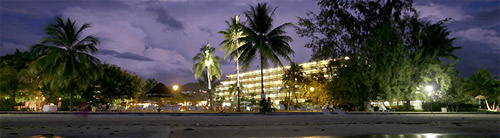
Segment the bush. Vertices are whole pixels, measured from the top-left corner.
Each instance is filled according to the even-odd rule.
[[[414,110],[414,106],[410,105],[410,108],[407,107],[407,105],[400,105],[396,106],[390,108],[392,109],[396,109],[396,111],[413,111]]]
[[[432,106],[430,111],[437,111],[441,112],[441,107],[446,107],[446,105],[442,103],[436,102],[428,103],[430,102],[422,102],[422,107],[423,111],[429,111],[429,106],[433,105]]]
[[[1,99],[0,106],[0,111],[13,111],[13,108],[15,104],[11,101],[13,100],[7,99],[3,99],[2,101]]]
[[[364,110],[364,104],[360,103],[356,104],[348,103],[344,103],[342,104],[338,104],[333,107],[337,109],[342,109],[344,111],[360,111]]]
[[[458,112],[473,112],[478,111],[478,105],[472,104],[460,104],[458,108]],[[454,109],[453,111],[455,111]]]
[[[478,111],[478,105],[472,104],[460,104],[458,108],[458,112],[473,112]],[[433,102],[432,105],[432,111],[436,111],[441,112],[441,108],[443,107],[447,107],[445,103]],[[456,104],[453,104],[448,106],[448,112],[455,112],[456,110]],[[428,103],[422,103],[423,112],[424,111],[428,111]]]

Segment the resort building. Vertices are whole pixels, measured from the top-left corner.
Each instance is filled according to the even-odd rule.
[[[275,105],[279,104],[279,102],[284,100],[287,93],[285,89],[281,89],[284,85],[282,79],[282,77],[286,69],[290,68],[290,66],[285,66],[283,67],[279,67],[264,69],[263,74],[264,89],[266,97],[270,97]],[[260,69],[251,71],[244,72],[240,72],[240,81],[241,85],[240,90],[240,97],[244,97],[250,99],[255,98],[258,102],[261,97],[261,70]],[[235,101],[236,91],[231,96],[230,93],[231,87],[236,83],[237,79],[237,74],[229,74],[231,75],[226,75],[227,79],[226,80],[222,80],[220,84],[216,86],[215,97],[224,100],[223,106],[231,106],[229,101]],[[306,74],[306,76],[312,73],[327,72],[327,65],[331,59],[329,60],[325,60],[302,63],[298,64],[303,67],[303,70]],[[325,78],[330,78],[330,76],[325,73]],[[304,99],[299,99],[300,101],[304,101]],[[241,102],[245,104],[245,101]]]

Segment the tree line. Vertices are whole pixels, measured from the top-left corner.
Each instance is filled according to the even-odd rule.
[[[474,102],[474,98],[484,99],[488,109],[498,110],[500,99],[499,80],[484,69],[466,78],[459,77],[459,72],[453,68],[460,60],[452,53],[461,48],[453,45],[454,38],[450,38],[450,33],[445,24],[449,19],[436,22],[430,22],[419,19],[418,12],[414,9],[412,0],[366,1],[334,0],[319,0],[318,4],[321,11],[317,13],[309,12],[306,17],[298,17],[298,24],[286,23],[274,26],[274,12],[278,9],[265,3],[260,3],[243,12],[246,21],[240,22],[241,17],[237,15],[227,21],[227,29],[219,32],[225,38],[219,45],[225,52],[224,59],[230,56],[236,63],[236,72],[239,77],[240,66],[245,70],[258,59],[261,71],[261,105],[264,111],[269,111],[264,90],[263,69],[271,65],[283,67],[280,58],[291,62],[291,68],[285,71],[283,82],[288,93],[285,101],[288,107],[294,103],[298,103],[298,97],[304,97],[310,102],[317,104],[334,104],[350,110],[367,110],[373,101],[405,101],[405,109],[410,109],[410,101],[423,98],[438,99],[448,106],[458,109],[461,104]],[[115,65],[105,64],[91,54],[97,52],[98,39],[93,36],[82,36],[82,32],[91,26],[87,23],[76,27],[74,21],[57,17],[54,23],[45,27],[46,36],[28,52],[19,52],[1,57],[0,78],[2,104],[9,103],[10,108],[20,101],[32,100],[34,95],[43,95],[54,101],[58,97],[63,97],[72,109],[73,97],[79,97],[80,101],[107,102],[111,99],[134,99],[143,91],[157,83],[155,79],[143,82],[142,78]],[[201,46],[200,51],[192,59],[195,63],[192,68],[195,78],[205,77],[198,82],[206,87],[208,98],[212,106],[212,88],[222,74],[220,63],[221,58],[213,54],[216,49],[207,44]],[[289,27],[293,27],[298,35],[312,39],[305,46],[313,51],[312,60],[333,59],[327,66],[328,72],[305,75],[301,67],[291,61],[290,56],[295,53],[289,44],[293,40],[284,29]],[[240,107],[240,86],[238,76],[235,88],[237,99],[237,111]],[[424,86],[433,86],[432,97],[422,95]],[[328,79],[322,76],[326,74],[332,77]],[[301,89],[303,93],[297,94],[297,89]]]

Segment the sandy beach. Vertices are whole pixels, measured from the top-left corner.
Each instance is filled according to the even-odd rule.
[[[1,137],[57,136],[68,137],[295,137],[318,136],[332,136],[336,137],[349,136],[384,135],[415,134],[447,134],[473,136],[500,136],[500,114],[381,114],[359,115],[353,114],[339,115],[335,114],[331,115],[244,115],[217,114],[211,115],[186,115],[176,116],[165,114],[91,114],[87,116],[75,114],[0,114]]]

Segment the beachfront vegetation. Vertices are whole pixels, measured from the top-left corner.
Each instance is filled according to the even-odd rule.
[[[218,79],[220,79],[222,72],[220,64],[220,57],[218,56],[213,56],[214,51],[215,53],[215,48],[209,46],[211,45],[208,44],[206,45],[202,45],[200,49],[200,52],[195,55],[192,59],[195,63],[191,69],[195,74],[195,78],[198,78],[204,71],[206,74],[208,88],[207,90],[209,97],[209,105],[211,108],[212,104],[212,91],[211,87],[212,87],[211,81],[213,76],[214,76]]]
[[[439,88],[432,93],[432,99],[441,98],[452,88],[452,78],[457,77],[453,68],[458,59],[452,52],[461,48],[453,46],[454,38],[450,38],[450,33],[444,24],[448,19],[434,23],[427,22],[419,20],[418,14],[414,8],[412,1],[373,1],[323,0],[318,2],[321,10],[319,14],[311,12],[304,18],[299,18],[299,27],[295,27],[298,34],[313,39],[305,46],[314,50],[313,59],[346,59],[332,61],[330,65],[334,67],[337,75],[328,83],[327,90],[332,92],[334,104],[351,106],[349,110],[359,110],[368,109],[372,101],[406,101],[408,109],[411,100],[415,98],[417,89],[429,85]],[[445,58],[448,62],[442,62]]]
[[[477,73],[473,74],[467,78],[466,82],[463,86],[468,93],[475,97],[479,96],[481,96],[477,98],[484,99],[488,110],[491,110],[500,111],[500,80],[496,77],[491,76],[490,72],[486,69],[482,69],[477,72]],[[490,99],[490,101],[487,100]]]
[[[86,23],[79,27],[75,26],[75,22],[68,18],[65,22],[61,17],[57,17],[55,23],[48,25],[45,29],[46,37],[42,38],[41,43],[33,46],[31,50],[38,55],[36,60],[31,63],[29,69],[32,73],[37,74],[43,79],[42,82],[50,87],[50,89],[67,89],[69,93],[69,99],[70,109],[73,109],[72,102],[73,97],[72,94],[77,87],[85,90],[89,87],[91,82],[97,80],[99,76],[99,68],[100,60],[89,54],[99,51],[96,47],[98,43],[98,39],[92,36],[82,36],[84,30],[90,27],[90,24]]]
[[[287,90],[287,98],[283,100],[287,103],[287,108],[289,109],[292,101],[295,100],[295,103],[299,103],[298,100],[298,96],[296,95],[300,95],[302,94],[297,94],[297,89],[302,88],[303,88],[306,83],[306,75],[304,71],[303,72],[303,67],[293,62],[290,62],[290,68],[285,70],[284,74],[282,77],[285,87],[283,88],[286,92]]]
[[[100,67],[101,73],[99,79],[93,83],[92,87],[83,94],[85,99],[92,101],[97,104],[100,103],[104,104],[109,103],[113,103],[112,101],[116,99],[133,99],[139,96],[141,91],[141,87],[143,87],[143,83],[142,78],[135,74],[136,73],[126,71],[115,65],[106,64],[102,64]],[[94,95],[97,97],[94,100]]]
[[[282,63],[279,58],[282,58],[288,61],[291,61],[289,55],[295,53],[288,43],[294,41],[290,36],[286,35],[286,31],[284,29],[293,25],[290,23],[285,23],[274,28],[274,20],[273,18],[274,12],[278,7],[274,8],[264,3],[260,3],[255,6],[251,6],[249,10],[244,11],[245,17],[247,18],[246,25],[242,26],[245,37],[241,38],[241,41],[247,42],[237,49],[242,52],[239,58],[243,65],[243,68],[247,69],[253,62],[255,58],[260,58],[261,78],[261,93],[264,94],[263,69],[267,67],[270,62],[277,66],[282,66]],[[266,99],[262,99],[263,101]]]
[[[307,17],[299,18],[298,26],[295,27],[297,33],[304,37],[308,37],[312,40],[305,46],[313,50],[312,60],[332,59],[326,71],[322,70],[312,74],[306,74],[301,66],[290,61],[289,55],[294,53],[289,44],[293,39],[283,30],[293,24],[287,23],[274,27],[273,16],[276,9],[264,3],[260,3],[245,11],[246,22],[240,23],[239,15],[227,21],[228,29],[219,32],[225,39],[220,44],[225,52],[225,59],[229,54],[236,63],[237,74],[239,71],[239,64],[243,65],[243,69],[248,69],[256,58],[260,59],[261,83],[264,79],[262,71],[272,62],[275,66],[282,66],[281,58],[291,62],[290,68],[286,69],[282,79],[284,84],[280,91],[288,91],[283,103],[289,108],[292,104],[334,105],[345,110],[367,110],[373,102],[390,102],[387,106],[403,110],[413,110],[409,102],[418,99],[434,104],[424,108],[438,108],[444,106],[459,112],[461,107],[471,108],[474,103],[484,101],[488,110],[500,111],[500,80],[490,74],[488,70],[482,69],[468,78],[460,77],[458,71],[454,69],[459,59],[452,53],[460,48],[453,45],[454,40],[444,24],[448,19],[432,23],[420,20],[412,1],[370,1],[324,0],[318,2],[320,13],[309,12]],[[111,64],[101,64],[99,60],[90,54],[97,52],[98,39],[92,36],[82,36],[82,32],[91,25],[76,26],[74,21],[57,17],[54,24],[48,25],[45,29],[47,36],[42,39],[41,43],[33,46],[31,51],[22,52],[16,51],[13,55],[0,56],[0,110],[13,110],[18,103],[25,101],[42,101],[42,98],[47,98],[46,102],[56,103],[62,101],[62,108],[71,107],[73,103],[91,102],[92,105],[114,103],[125,105],[123,101],[136,101],[140,94],[149,90],[160,82],[150,78],[144,82],[138,75]],[[191,69],[197,78],[201,75],[203,79],[197,79],[207,94],[195,90],[191,93],[175,92],[173,97],[166,100],[175,103],[189,102],[194,103],[208,99],[210,108],[214,102],[221,102],[228,99],[213,100],[212,87],[217,85],[222,74],[219,57],[214,55],[215,49],[208,44],[201,46],[199,53],[192,58],[195,63]],[[231,94],[237,92],[237,110],[240,110],[240,99],[248,105],[256,105],[255,93],[251,93],[251,98],[239,96],[239,91],[236,83],[230,90]],[[425,86],[433,86],[435,90],[425,91]],[[390,105],[394,103],[407,103],[403,105]],[[260,87],[264,94],[264,82]],[[306,99],[301,104],[299,98]],[[75,102],[72,97],[77,97]],[[262,107],[267,107],[265,102]]]
[[[245,33],[244,35],[242,28],[242,24],[240,22],[240,16],[238,15],[233,18],[230,18],[230,21],[225,21],[228,26],[228,28],[224,31],[220,31],[217,33],[223,34],[224,40],[219,44],[221,45],[218,46],[223,45],[222,50],[226,50],[224,57],[225,60],[229,53],[231,56],[236,63],[237,81],[235,87],[236,85],[237,99],[237,111],[240,111],[240,89],[239,84],[240,86],[239,80],[240,82],[239,74],[240,70],[239,65],[239,58],[241,54],[241,53],[238,49],[238,48],[246,43],[245,41],[241,41],[240,38],[245,37]]]
[[[25,101],[35,99],[36,93],[42,93],[37,89],[41,82],[39,78],[32,74],[28,73],[28,66],[31,62],[35,60],[35,55],[28,51],[22,52],[21,53],[18,49],[14,54],[10,55],[0,56],[0,97],[3,106],[0,110],[13,110],[16,104],[21,101]]]

